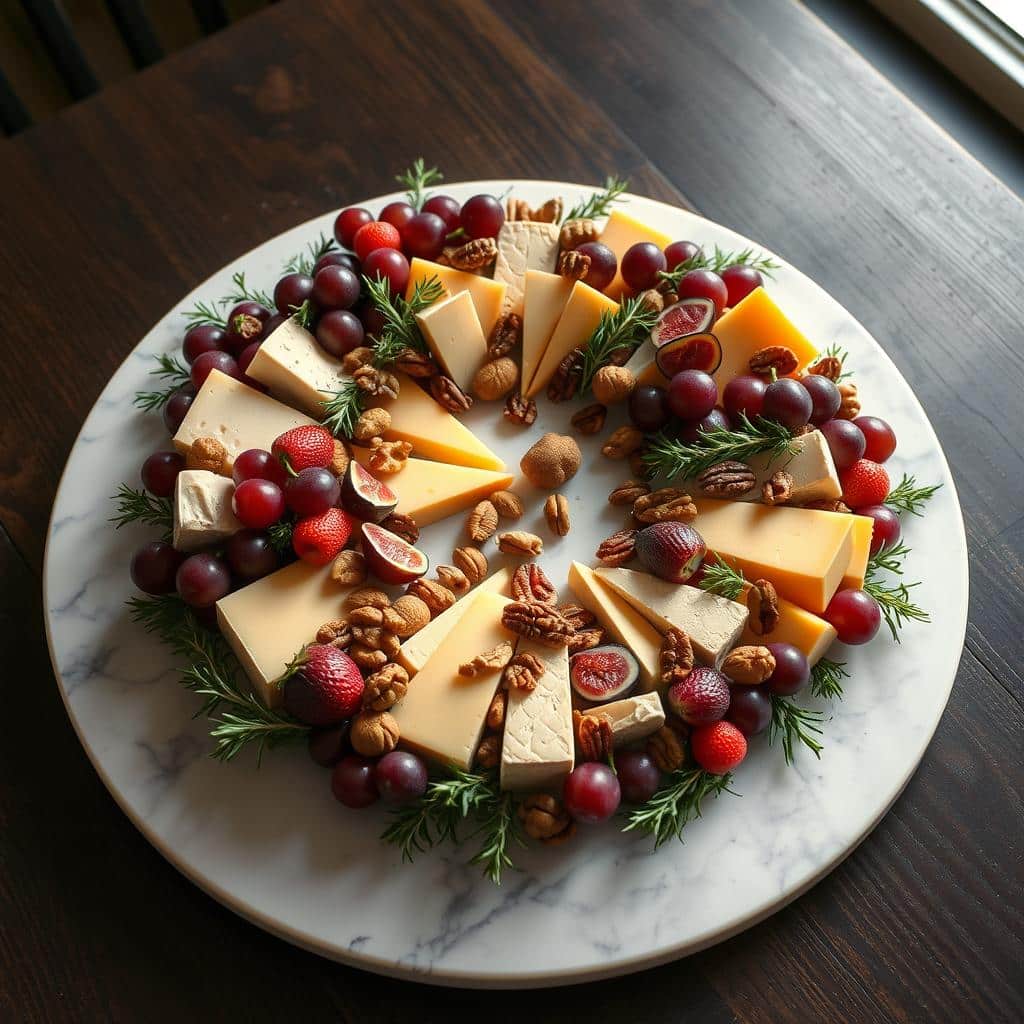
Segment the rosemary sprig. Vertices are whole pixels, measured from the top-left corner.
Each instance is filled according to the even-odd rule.
[[[335,240],[321,232],[317,240],[310,242],[303,251],[293,256],[284,264],[283,273],[300,273],[310,276],[316,264],[323,256],[337,248]]]
[[[811,670],[810,691],[813,696],[823,699],[841,699],[843,695],[842,680],[850,677],[845,668],[845,663],[822,657]]]
[[[136,393],[133,400],[135,406],[146,411],[151,411],[162,408],[175,391],[190,380],[189,369],[174,356],[167,354],[163,354],[157,357],[157,366],[149,371],[151,375],[159,378],[166,384],[163,389],[151,391],[141,391]]]
[[[649,308],[640,296],[626,298],[615,313],[603,312],[597,327],[584,345],[582,361],[582,372],[579,388],[580,394],[585,394],[589,389],[597,371],[606,364],[613,353],[624,348],[634,348],[647,336],[657,320],[658,313]]]
[[[275,307],[274,302],[271,296],[259,289],[251,289],[247,286],[244,272],[239,271],[232,275],[232,283],[235,289],[220,300],[220,303],[234,306],[243,301],[256,301],[272,311]]]
[[[769,257],[753,249],[748,248],[737,252],[722,249],[716,244],[710,255],[702,249],[694,256],[670,270],[660,272],[658,277],[676,287],[683,276],[688,272],[695,269],[709,269],[717,273],[729,266],[740,265],[749,267],[771,278],[780,265]]]
[[[190,327],[208,324],[224,328],[225,324],[225,314],[222,301],[209,303],[199,302],[190,310],[185,310],[181,314],[188,322]]]
[[[566,213],[563,219],[563,223],[570,220],[586,218],[594,219],[607,216],[614,204],[621,201],[621,197],[629,185],[628,180],[610,176],[606,178],[603,190],[591,194],[589,198],[573,207]]]
[[[291,552],[294,527],[293,521],[285,519],[272,524],[266,529],[272,546],[280,555]]]
[[[634,831],[654,837],[656,849],[673,838],[682,840],[682,832],[689,822],[702,816],[702,803],[707,797],[716,798],[724,791],[738,796],[729,787],[731,773],[718,776],[697,768],[677,770],[669,775],[667,781],[649,800],[630,811],[623,832]]]
[[[781,424],[759,417],[752,421],[742,414],[732,429],[717,428],[701,431],[698,441],[688,445],[660,434],[652,439],[644,456],[645,463],[654,474],[670,479],[695,477],[709,467],[726,460],[745,461],[756,454],[769,453],[772,460],[788,452],[795,452],[792,432]]]
[[[904,473],[899,483],[890,492],[883,503],[891,508],[898,514],[908,513],[921,517],[923,507],[943,485],[941,484],[918,487],[915,476]]]
[[[299,306],[290,306],[291,317],[302,327],[308,330],[312,325],[315,315],[315,310],[311,300],[307,299]]]
[[[519,822],[511,792],[503,792],[496,799],[487,802],[480,827],[474,835],[482,836],[480,848],[469,863],[482,866],[484,873],[494,885],[500,885],[503,870],[515,867],[508,850],[513,842],[524,845],[519,833]]]
[[[822,734],[821,724],[825,721],[822,712],[800,707],[788,698],[772,695],[772,716],[768,732],[768,743],[773,746],[777,739],[781,739],[786,765],[792,765],[794,758],[794,745],[801,742],[819,758],[823,746],[813,736]]]
[[[154,497],[145,491],[133,489],[126,484],[120,484],[117,493],[110,499],[117,502],[116,513],[109,518],[117,530],[130,523],[139,523],[143,525],[160,527],[163,531],[165,540],[170,539],[173,517],[170,499]]]
[[[332,396],[323,402],[323,414],[321,424],[337,438],[350,437],[364,408],[364,394],[353,380],[347,380]]]
[[[911,549],[900,542],[890,548],[884,549],[869,558],[865,577],[864,590],[878,602],[883,617],[894,640],[900,642],[899,632],[908,621],[930,622],[930,614],[912,601],[910,591],[921,584],[900,582],[889,586],[877,577],[884,571],[901,578],[903,574],[904,562]]]
[[[733,600],[738,600],[742,593],[746,584],[745,578],[742,572],[730,566],[719,558],[714,552],[708,552],[715,555],[715,561],[709,561],[705,558],[703,574],[698,585],[702,590]]]
[[[846,361],[848,357],[848,352],[836,343],[832,343],[825,351],[823,355],[827,357],[833,357],[838,359],[842,367],[842,369],[835,383],[837,383],[852,376],[852,373],[846,369]]]
[[[410,205],[418,212],[422,209],[423,204],[429,196],[425,190],[444,181],[444,176],[436,167],[426,168],[424,158],[420,157],[413,161],[412,165],[401,174],[396,176],[395,180],[407,189],[406,196]]]

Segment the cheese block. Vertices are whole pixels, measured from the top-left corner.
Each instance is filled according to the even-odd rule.
[[[397,659],[410,675],[415,675],[424,665],[444,638],[468,610],[477,594],[485,591],[505,595],[509,592],[511,572],[508,568],[502,568],[483,581],[472,591],[457,601],[402,644]]]
[[[522,315],[524,306],[525,273],[530,269],[549,272],[554,270],[558,254],[560,227],[556,224],[531,221],[506,221],[498,233],[497,240],[498,251],[494,269],[494,279],[507,285],[505,304],[506,310]]]
[[[652,242],[660,249],[664,250],[672,241],[672,237],[645,224],[630,215],[619,210],[613,210],[609,216],[599,240],[610,248],[615,255],[619,266],[626,251],[633,245],[639,242]],[[618,299],[628,290],[618,268],[615,277],[610,285],[605,290],[607,294]]]
[[[608,717],[611,728],[614,748],[618,748],[643,739],[660,729],[665,723],[665,714],[660,696],[657,692],[653,691],[602,704],[583,712],[583,714],[592,716],[603,715]]]
[[[778,642],[791,644],[803,651],[812,667],[822,658],[838,635],[830,623],[783,598],[779,598],[779,621],[768,636],[758,635],[747,624],[739,640],[739,644],[759,645]],[[749,583],[744,589],[744,602],[749,588]]]
[[[413,445],[414,453],[424,458],[460,465],[502,471],[506,464],[479,440],[466,426],[448,412],[410,378],[403,373],[396,373],[400,387],[400,393],[396,399],[379,399],[369,403],[367,407],[383,407],[391,414],[391,426],[382,435],[388,440],[403,440]]]
[[[709,549],[752,581],[763,577],[772,582],[780,595],[812,612],[821,613],[837,589],[849,564],[852,551],[851,518],[820,510],[699,498],[695,500],[698,514],[695,525]]]
[[[562,359],[574,349],[586,343],[598,325],[603,314],[616,312],[619,307],[615,301],[581,281],[576,281],[528,389],[523,393],[530,398],[544,389]]]
[[[223,540],[243,528],[234,513],[232,503],[234,484],[231,479],[205,470],[183,470],[177,476],[174,490],[172,544],[179,552],[194,552]]]
[[[512,688],[507,695],[500,773],[500,788],[510,790],[540,790],[556,787],[574,767],[574,739],[568,651],[565,647],[555,649],[521,638],[516,653],[528,652],[536,656],[544,666],[544,672],[532,692]]]
[[[461,291],[430,306],[414,316],[423,336],[444,372],[464,391],[469,392],[475,374],[486,359],[486,340],[472,299],[468,291]]]
[[[470,769],[483,730],[488,709],[501,678],[500,671],[469,678],[458,675],[459,666],[504,641],[513,641],[515,636],[501,625],[501,613],[509,599],[490,592],[476,592],[462,617],[447,634],[416,676],[405,697],[391,711],[399,726],[402,745],[442,763],[463,769]]]
[[[173,440],[176,449],[185,454],[197,438],[211,436],[222,442],[227,450],[224,473],[229,476],[235,457],[243,451],[252,448],[270,450],[273,442],[280,434],[296,426],[315,423],[311,418],[214,369],[196,395]]]
[[[269,707],[280,706],[282,698],[281,690],[274,683],[303,646],[314,641],[317,630],[326,622],[342,618],[344,597],[353,588],[341,586],[330,577],[331,565],[317,567],[298,561],[222,598],[216,605],[217,621],[222,633],[241,663],[257,696]]]
[[[410,458],[399,472],[385,478],[387,483],[399,496],[397,511],[412,516],[420,528],[468,508],[497,490],[506,489],[515,480],[512,474]],[[353,454],[362,465],[369,466],[369,451],[364,448],[353,448]]]
[[[568,582],[579,603],[593,614],[614,640],[629,648],[637,659],[640,669],[640,688],[645,691],[655,690],[660,684],[660,654],[662,637],[658,630],[621,597],[599,579],[589,567],[574,561],[570,566]]]
[[[296,322],[294,318],[289,318],[273,331],[261,344],[247,370],[247,375],[265,385],[274,397],[318,419],[324,417],[323,403],[335,394],[349,378],[342,370],[341,361],[330,355],[322,348],[311,333]]]
[[[841,583],[841,588],[859,589],[863,588],[870,552],[874,520],[869,516],[862,516],[854,515],[850,517],[852,521],[851,538],[851,550],[850,559]]]
[[[575,282],[560,275],[530,269],[525,274],[521,386],[526,389],[534,376],[571,293]]]
[[[448,267],[416,257],[410,263],[410,274],[405,297],[410,298],[417,284],[436,276],[449,296],[462,292],[468,292],[473,302],[484,335],[488,336],[503,309],[507,286],[500,281]]]
[[[744,604],[692,587],[666,581],[649,574],[625,568],[598,568],[595,575],[625,600],[664,635],[672,626],[681,629],[690,637],[696,656],[705,663],[717,668],[736,642],[746,623],[748,612]]]

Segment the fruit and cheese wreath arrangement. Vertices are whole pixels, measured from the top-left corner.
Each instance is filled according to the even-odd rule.
[[[657,845],[680,835],[708,799],[728,791],[753,739],[764,733],[790,763],[801,746],[819,757],[826,716],[802,699],[839,700],[847,672],[829,653],[833,643],[867,644],[885,621],[895,641],[907,620],[928,620],[905,581],[900,515],[918,514],[935,489],[906,476],[893,487],[884,464],[897,446],[889,424],[862,412],[854,373],[841,350],[818,350],[770,298],[774,262],[753,251],[727,252],[669,236],[623,211],[625,183],[615,180],[569,211],[556,196],[536,210],[514,196],[477,195],[462,203],[435,191],[442,175],[418,162],[400,178],[409,193],[381,210],[342,209],[333,230],[289,262],[270,294],[254,289],[239,272],[232,295],[190,309],[180,354],[158,358],[159,389],[136,396],[141,409],[161,411],[173,445],[144,460],[141,489],[122,486],[114,521],[163,527],[132,559],[132,615],[188,662],[181,681],[201,699],[218,759],[303,741],[346,808],[391,805],[384,837],[408,858],[436,843],[469,843],[472,859],[497,883],[521,842],[559,843],[615,815],[622,830],[651,835]],[[629,421],[603,438],[602,457],[623,463],[622,480],[606,498],[623,522],[566,581],[550,579],[540,561],[545,538],[518,527],[525,507],[503,462],[458,419],[474,402],[489,402],[511,425],[532,425],[539,397],[576,404],[567,434],[546,433],[522,454],[521,475],[544,493],[544,521],[556,537],[572,528],[564,486],[582,467],[576,435],[604,434],[609,406],[625,404]],[[465,515],[465,536],[448,563],[430,567],[417,545],[422,528],[456,513]]]

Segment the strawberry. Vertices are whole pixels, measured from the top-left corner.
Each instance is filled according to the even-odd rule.
[[[271,451],[273,455],[279,459],[284,466],[295,474],[306,468],[315,467],[330,467],[334,454],[334,439],[331,433],[323,427],[311,424],[291,428],[279,436],[273,443]]]
[[[732,770],[744,760],[747,750],[747,742],[742,732],[733,724],[727,721],[718,721],[711,724],[699,727],[691,733],[691,752],[697,763],[707,772],[718,775],[724,775]]]
[[[730,693],[726,677],[715,669],[706,667],[698,667],[690,671],[685,678],[673,684],[667,694],[667,702],[672,711],[690,726],[697,726],[722,719],[729,707]]]
[[[293,548],[298,557],[309,564],[316,566],[322,566],[333,560],[346,544],[353,530],[353,520],[346,512],[337,508],[331,508],[322,513],[301,519],[295,524],[292,537]]]
[[[838,475],[843,492],[843,501],[852,509],[882,504],[888,495],[890,488],[890,482],[888,474],[884,467],[877,463],[867,459],[862,458]]]
[[[333,725],[354,715],[360,708],[364,687],[364,682],[359,669],[349,656],[334,646],[322,644],[311,644],[293,663],[294,671],[286,677],[283,689],[284,706],[287,712],[304,724],[319,727]]]
[[[381,248],[389,248],[397,250],[401,248],[401,237],[398,229],[391,224],[383,221],[374,221],[361,226],[353,238],[353,248],[360,260],[365,261],[368,255],[375,250]]]

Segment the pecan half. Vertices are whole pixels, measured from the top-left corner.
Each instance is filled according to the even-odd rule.
[[[497,319],[489,335],[487,349],[487,358],[493,360],[510,354],[522,338],[523,321],[521,316],[515,313],[507,312]]]
[[[560,362],[551,378],[547,390],[547,398],[553,402],[560,402],[570,400],[577,391],[582,373],[582,348],[576,348],[565,356]]]
[[[648,311],[656,313],[662,312],[668,303],[666,297],[655,288],[651,288],[641,293],[640,297],[643,307]]]
[[[412,378],[419,379],[424,379],[432,377],[440,372],[438,364],[427,354],[411,348],[406,348],[399,352],[393,363],[394,368]]]
[[[778,345],[764,347],[756,351],[750,358],[748,366],[753,374],[769,376],[773,371],[780,377],[791,373],[799,366],[799,361],[795,353],[789,347]]]
[[[463,677],[473,678],[478,676],[503,670],[512,658],[513,652],[513,645],[507,641],[503,641],[493,648],[478,655],[469,661],[459,666],[458,674]]]
[[[566,536],[570,532],[571,524],[568,500],[561,494],[552,494],[546,500],[544,506],[544,517],[549,528],[556,536]]]
[[[536,601],[514,601],[504,607],[502,615],[502,623],[505,628],[519,635],[553,648],[565,647],[574,630],[569,622],[551,605]]]
[[[405,590],[407,594],[417,597],[425,603],[433,619],[455,603],[455,595],[438,581],[430,580],[421,578],[410,583]]]
[[[794,483],[793,477],[787,472],[782,469],[774,473],[769,480],[762,485],[762,500],[765,505],[776,505],[783,504],[792,498]]]
[[[840,408],[836,414],[836,418],[851,420],[856,418],[860,415],[861,409],[857,386],[851,382],[845,381],[837,385],[841,398]]]
[[[500,762],[502,742],[501,737],[495,734],[487,734],[481,741],[477,749],[475,757],[475,764],[479,767],[485,769],[495,768]]]
[[[449,264],[453,268],[464,271],[474,271],[479,270],[495,260],[497,253],[497,245],[494,238],[477,238],[459,247],[448,256]]]
[[[510,593],[515,601],[535,601],[551,605],[556,603],[556,589],[541,567],[536,563],[531,562],[520,565],[513,573],[510,585]]]
[[[748,617],[748,623],[752,632],[759,636],[768,635],[773,631],[779,620],[778,596],[775,588],[771,582],[765,579],[758,579],[752,585],[747,595]]]
[[[456,413],[468,410],[473,404],[472,399],[449,377],[442,374],[436,374],[429,380],[429,389],[432,397],[449,412]]]
[[[583,244],[598,240],[599,232],[594,220],[587,218],[568,220],[562,227],[559,236],[559,244],[561,249],[566,250],[574,249]]]
[[[563,202],[559,196],[546,201],[538,208],[532,211],[529,219],[535,222],[558,224],[562,218]]]
[[[662,773],[671,773],[682,767],[686,757],[685,748],[682,737],[672,728],[666,725],[650,736],[647,741],[646,750]]]
[[[350,549],[339,552],[332,565],[330,572],[331,579],[343,586],[353,586],[365,583],[367,572],[363,553]]]
[[[557,606],[558,610],[576,631],[587,629],[597,620],[593,613],[579,605],[570,603]]]
[[[608,496],[608,503],[613,506],[632,506],[638,499],[652,492],[650,486],[644,482],[633,479],[629,479],[618,485]]]
[[[486,577],[488,570],[488,561],[483,552],[474,547],[465,546],[454,549],[452,558],[454,565],[462,571],[473,586],[478,583]]]
[[[514,689],[526,692],[532,692],[545,672],[545,666],[536,655],[531,652],[519,652],[511,659],[504,672],[503,683],[507,689]]]
[[[628,562],[634,557],[637,533],[635,529],[628,528],[619,531],[602,541],[596,552],[596,556],[605,566],[616,567],[621,566]]]
[[[737,497],[747,493],[753,489],[756,483],[756,477],[752,469],[744,463],[734,460],[727,460],[707,468],[697,476],[697,483],[705,494],[718,497]]]
[[[531,211],[529,205],[525,200],[513,198],[509,198],[506,203],[506,219],[509,221],[527,221],[531,219]]]
[[[536,535],[525,531],[510,531],[498,535],[497,540],[498,549],[503,553],[526,557],[540,555],[543,550],[543,540]]]
[[[764,646],[745,645],[735,648],[728,653],[721,666],[721,672],[737,683],[747,685],[757,685],[766,681],[776,669],[776,660],[770,649]]]
[[[463,571],[454,565],[442,564],[435,567],[435,572],[439,582],[458,596],[464,595],[471,587],[470,581]]]
[[[393,512],[382,521],[381,527],[413,545],[418,541],[420,534],[419,529],[412,516],[402,513]]]
[[[694,667],[694,657],[690,638],[685,632],[675,627],[671,627],[664,636],[661,647],[659,664],[661,681],[667,688],[686,678]]]
[[[492,493],[488,498],[494,506],[500,518],[515,520],[521,518],[525,510],[521,498],[510,491],[499,490]]]
[[[528,426],[533,424],[536,420],[538,412],[536,404],[533,399],[525,399],[519,392],[508,395],[502,415],[510,422],[519,425]]]
[[[391,631],[401,638],[408,638],[426,626],[431,619],[431,610],[422,599],[410,594],[406,594],[397,598],[391,606],[382,610],[382,622],[385,628]]]
[[[585,715],[575,709],[572,716],[578,761],[608,761],[613,748],[613,733],[608,715],[597,712]]]
[[[634,518],[641,523],[654,523],[670,521],[689,522],[696,518],[697,510],[689,494],[677,488],[665,487],[642,496],[635,501],[632,509]]]
[[[490,704],[486,715],[485,722],[487,728],[496,731],[503,729],[507,705],[507,692],[500,687],[495,693]]]
[[[382,609],[391,605],[391,600],[387,593],[375,586],[365,586],[352,591],[345,597],[345,605],[349,610],[368,606]]]
[[[839,358],[835,356],[824,356],[806,370],[807,375],[816,375],[825,377],[837,383],[843,369],[843,361]]]
[[[802,507],[833,512],[848,513],[852,511],[845,503],[840,500],[834,499],[821,499],[806,504]]]
[[[602,453],[605,457],[613,459],[622,459],[626,458],[638,449],[644,443],[644,434],[634,426],[623,426],[616,429],[610,436],[602,448]]]
[[[557,797],[548,794],[540,793],[528,796],[520,803],[517,812],[525,833],[531,838],[550,844],[555,844],[565,841],[575,833],[576,827],[573,820]]]
[[[599,403],[593,403],[576,412],[571,418],[570,423],[576,430],[585,435],[591,435],[599,433],[604,427],[607,415],[607,407]]]
[[[477,504],[468,514],[466,522],[466,532],[470,539],[477,543],[482,543],[491,537],[497,529],[499,520],[497,509],[490,501],[485,499]]]
[[[573,280],[578,280],[584,278],[590,270],[591,264],[591,257],[577,250],[576,249],[561,251],[557,263],[557,273],[561,276]]]
[[[600,646],[605,640],[604,630],[600,628],[589,628],[576,631],[569,639],[567,646],[570,654]]]

